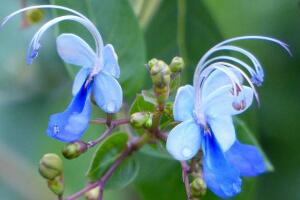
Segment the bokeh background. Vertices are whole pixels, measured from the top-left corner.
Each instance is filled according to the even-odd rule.
[[[254,179],[245,179],[243,192],[234,199],[247,200],[300,200],[300,147],[299,142],[300,118],[300,77],[300,4],[299,0],[225,0],[85,0],[39,0],[34,1],[8,0],[0,0],[0,19],[25,5],[47,4],[51,3],[67,5],[91,17],[98,27],[106,43],[112,43],[117,51],[122,71],[121,83],[126,92],[125,100],[130,102],[141,89],[151,87],[145,64],[149,59],[155,57],[169,62],[176,55],[183,56],[187,63],[182,82],[191,84],[194,67],[202,54],[215,44],[227,38],[244,35],[263,35],[275,37],[289,44],[294,56],[289,56],[279,47],[263,42],[256,41],[237,43],[253,52],[264,65],[266,73],[265,83],[259,90],[261,102],[260,107],[254,105],[243,117],[251,131],[255,133],[259,142],[275,168],[274,172],[266,174]],[[0,30],[0,183],[0,199],[10,200],[29,199],[55,199],[47,189],[45,181],[39,176],[37,169],[39,159],[44,154],[50,152],[60,153],[64,144],[47,137],[45,133],[49,115],[63,110],[71,98],[71,86],[75,68],[71,67],[66,68],[55,51],[55,39],[58,29],[51,29],[43,38],[40,56],[31,66],[27,66],[25,60],[27,46],[34,33],[42,23],[24,27],[24,16],[20,15]],[[179,164],[172,160],[139,153],[137,156],[140,161],[139,175],[134,182],[125,188],[105,190],[105,199],[140,200],[180,200],[185,199],[183,186],[180,176]],[[66,193],[71,194],[84,186],[84,175],[93,152],[92,151],[75,160],[64,160],[65,165]],[[59,26],[61,31],[78,33],[87,40],[91,41],[89,35],[77,25],[64,23]],[[86,139],[95,137],[103,129],[92,126],[85,135]],[[45,11],[43,22],[52,17],[56,13]],[[209,192],[205,199],[218,199]],[[101,113],[97,111],[93,114],[97,116]]]

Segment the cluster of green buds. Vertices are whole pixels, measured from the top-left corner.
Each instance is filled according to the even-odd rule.
[[[51,153],[47,154],[45,154],[41,159],[39,165],[39,171],[40,173],[47,181],[49,189],[54,193],[59,196],[62,196],[64,191],[63,174],[63,163],[61,159],[58,155]]]
[[[152,120],[153,114],[149,112],[136,112],[138,113],[133,113],[130,117],[130,122],[133,127],[138,128],[147,128],[145,129],[151,128],[152,124]]]
[[[148,66],[150,71],[151,78],[152,80],[154,93],[157,99],[158,104],[160,105],[164,105],[169,96],[170,90],[170,85],[172,78],[173,77],[178,74],[183,70],[184,66],[184,62],[182,58],[180,57],[174,57],[171,62],[168,66],[164,61],[155,59],[156,58],[152,59],[148,62]]]
[[[73,142],[66,145],[62,151],[63,156],[68,159],[73,159],[78,157],[82,154],[86,152],[88,148],[88,144],[82,141],[75,141],[77,142]]]

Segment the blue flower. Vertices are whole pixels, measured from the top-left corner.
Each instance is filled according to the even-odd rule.
[[[199,62],[194,74],[194,86],[188,85],[179,88],[175,99],[173,111],[175,121],[183,121],[178,125],[172,129],[168,136],[166,145],[169,152],[176,160],[188,160],[194,157],[201,149],[203,153],[203,163],[202,161],[204,179],[209,189],[221,198],[228,198],[238,194],[241,190],[242,181],[240,176],[255,176],[266,171],[264,160],[259,150],[254,146],[242,144],[237,140],[233,123],[232,116],[242,113],[249,108],[253,100],[257,95],[253,84],[261,85],[264,74],[261,66],[258,61],[250,52],[235,46],[228,45],[229,42],[245,39],[261,39],[276,42],[288,50],[285,44],[277,40],[270,38],[258,36],[245,36],[231,39],[218,44],[206,53]],[[212,54],[222,50],[230,50],[239,52],[248,57],[252,62],[254,66],[253,68],[241,60],[228,56],[221,56],[208,59]],[[249,73],[251,78],[241,69],[242,68],[246,69]],[[250,87],[246,86],[247,82]]]
[[[95,53],[92,49],[85,41],[76,35],[72,34],[62,34],[57,37],[57,50],[59,55],[66,63],[76,65],[81,67],[75,78],[72,92],[74,96],[70,104],[64,112],[55,114],[50,117],[47,133],[49,136],[64,142],[71,142],[79,139],[88,127],[91,113],[91,96],[92,94],[98,106],[106,113],[115,113],[119,111],[122,105],[123,96],[121,87],[117,80],[120,75],[120,70],[117,56],[112,45],[108,44],[104,46],[101,35],[93,23],[83,15],[71,9],[62,6],[46,5],[29,7],[16,11],[4,19],[1,24],[2,26],[11,18],[17,14],[31,9],[42,8],[60,9],[72,13],[72,15],[61,16],[53,19],[44,24],[35,34],[30,44],[27,56],[27,63],[31,64],[34,58],[38,57],[38,51],[41,46],[40,41],[42,36],[49,28],[58,23],[64,21],[74,21],[80,23],[90,32],[94,39],[96,48]]]

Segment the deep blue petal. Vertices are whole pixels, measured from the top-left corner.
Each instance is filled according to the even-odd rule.
[[[91,111],[90,97],[91,89],[89,88],[85,88],[84,85],[72,100],[69,106],[64,112],[51,115],[47,131],[48,136],[64,142],[70,142],[78,140],[86,130],[89,124],[90,117]]]
[[[265,165],[263,157],[259,151],[255,146],[242,144],[238,141],[236,141],[233,145],[225,154],[226,158],[232,165],[239,170],[241,175],[244,176],[255,176],[260,174],[266,171],[266,165]]]
[[[227,198],[237,195],[241,190],[241,186],[242,182],[239,176],[239,172],[226,160],[224,155],[216,139],[213,134],[209,134],[205,133],[203,137],[202,144],[204,158],[203,161],[203,170],[204,178],[208,188],[221,198]]]
[[[76,74],[73,84],[72,93],[74,97],[80,90],[84,84],[87,79],[89,75],[91,70],[88,68],[81,68],[77,74]]]

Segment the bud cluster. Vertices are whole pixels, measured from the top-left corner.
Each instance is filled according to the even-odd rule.
[[[51,191],[57,195],[60,196],[62,195],[64,191],[63,176],[63,163],[61,159],[58,155],[51,153],[47,154],[45,154],[41,159],[39,165],[39,171],[41,175],[42,176],[47,180],[48,186]]]
[[[133,113],[130,117],[130,122],[133,127],[138,128],[146,128],[146,129],[151,127],[152,125],[152,120],[153,114],[149,112],[136,112],[138,113]]]
[[[182,58],[180,57],[174,57],[171,62],[168,66],[164,61],[155,59],[156,58],[152,59],[148,62],[148,65],[153,85],[153,89],[155,94],[157,98],[158,104],[163,105],[168,98],[169,97],[170,89],[170,84],[173,78],[177,75],[183,70],[184,66],[184,62]]]

